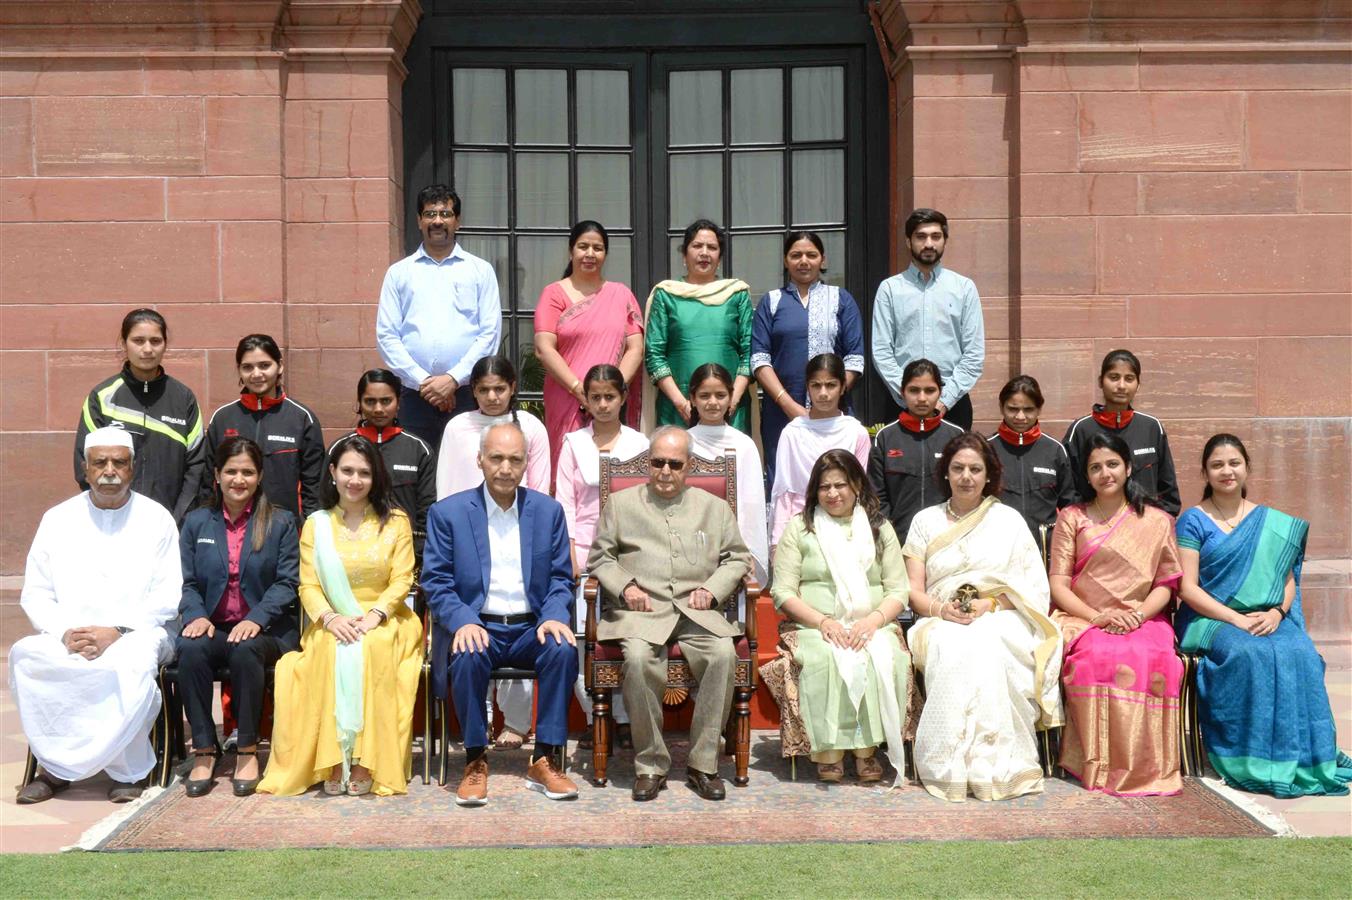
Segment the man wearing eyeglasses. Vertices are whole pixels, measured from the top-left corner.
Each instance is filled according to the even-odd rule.
[[[705,800],[722,800],[726,791],[718,774],[719,738],[732,704],[735,655],[733,640],[742,632],[739,625],[725,618],[724,605],[734,602],[751,558],[729,504],[705,491],[685,487],[691,448],[688,431],[670,425],[656,430],[650,442],[650,474],[648,483],[613,493],[603,509],[587,568],[599,580],[606,602],[597,632],[598,640],[620,640],[624,655],[622,693],[630,715],[637,775],[632,794],[634,801],[652,800],[664,788],[671,759],[662,737],[662,697],[666,684],[666,645],[675,639],[699,684],[694,703],[686,783]]]
[[[384,278],[376,319],[377,342],[384,364],[401,378],[400,425],[428,443],[436,453],[449,418],[475,408],[468,383],[469,373],[477,360],[496,353],[501,339],[502,317],[497,277],[490,263],[465,251],[455,238],[461,223],[461,199],[445,185],[435,184],[422,188],[417,197],[418,224],[423,240],[415,252],[390,266]]]

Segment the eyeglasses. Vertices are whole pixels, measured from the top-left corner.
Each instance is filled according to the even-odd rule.
[[[422,211],[421,216],[430,220],[435,220],[440,219],[449,220],[455,218],[457,214],[452,210],[444,209],[440,210],[432,209]]]
[[[675,472],[680,471],[684,468],[686,464],[683,460],[660,458],[651,458],[650,463],[651,467],[655,470],[659,470],[663,468],[668,468]]]

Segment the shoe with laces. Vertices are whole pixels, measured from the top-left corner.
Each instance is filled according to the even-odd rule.
[[[464,807],[474,807],[487,805],[488,763],[485,757],[481,756],[465,767],[464,774],[457,790],[455,801],[457,805]]]
[[[575,799],[578,794],[577,787],[557,766],[549,755],[532,760],[527,772],[527,785],[529,789],[543,793],[548,799],[555,800]]]

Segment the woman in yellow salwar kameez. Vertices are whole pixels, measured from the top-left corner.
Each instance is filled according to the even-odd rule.
[[[408,516],[390,505],[386,470],[373,444],[357,434],[340,440],[329,452],[329,476],[320,489],[323,508],[306,519],[300,542],[300,599],[311,622],[301,639],[301,650],[284,655],[276,666],[272,751],[259,792],[294,796],[322,781],[325,794],[404,794],[411,771],[411,725],[423,654],[423,627],[404,601],[412,585],[415,560]]]

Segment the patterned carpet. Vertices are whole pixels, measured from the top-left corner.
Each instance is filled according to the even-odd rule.
[[[490,753],[490,804],[477,810],[456,808],[451,795],[464,757],[453,752],[453,783],[445,788],[415,779],[405,797],[326,797],[316,791],[294,798],[234,797],[224,776],[207,798],[188,799],[178,783],[146,805],[96,847],[106,851],[307,848],[399,848],[574,847],[975,839],[1004,840],[1049,837],[1230,837],[1270,835],[1270,831],[1195,780],[1178,797],[1123,799],[1088,793],[1072,782],[1049,778],[1044,794],[998,803],[947,803],[931,797],[915,784],[890,794],[848,782],[828,787],[815,783],[815,768],[804,759],[798,763],[798,781],[791,780],[788,761],[780,759],[778,732],[763,732],[754,737],[750,786],[740,789],[729,786],[726,802],[704,802],[684,785],[684,743],[672,740],[672,782],[656,801],[638,805],[628,798],[633,776],[631,755],[622,753],[610,759],[610,786],[596,789],[587,780],[591,755],[574,753],[569,772],[581,788],[578,800],[554,802],[524,788],[525,752]],[[226,759],[221,770],[229,773],[234,760]],[[730,760],[722,771],[730,779]]]

